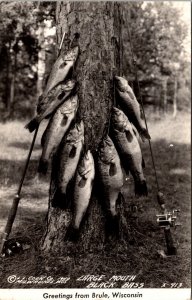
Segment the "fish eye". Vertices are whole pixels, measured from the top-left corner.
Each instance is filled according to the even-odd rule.
[[[59,69],[61,69],[67,65],[67,62],[65,60],[59,67]]]
[[[65,91],[63,91],[58,95],[57,99],[58,97],[58,100],[62,100],[65,95]]]

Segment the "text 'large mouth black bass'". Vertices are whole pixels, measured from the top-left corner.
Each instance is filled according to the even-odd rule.
[[[133,92],[126,79],[122,77],[116,76],[115,77],[115,86],[119,97],[118,98],[119,103],[124,112],[127,116],[128,117],[130,122],[132,122],[138,131],[142,139],[142,140],[149,139],[150,139],[150,136],[146,128],[144,127],[143,122],[141,118],[141,113],[140,106]]]
[[[80,123],[73,125],[75,126],[71,129],[62,142],[60,151],[59,156],[59,161],[57,173],[57,191],[55,194],[53,202],[61,204],[60,205],[60,207],[66,207],[67,203],[67,196],[66,198],[67,187],[72,178],[74,177],[78,164],[82,152],[84,141],[84,125],[82,120]]]
[[[39,125],[41,121],[45,118],[50,116],[70,95],[74,89],[76,84],[76,80],[69,80],[64,83],[57,86],[51,91],[49,93],[46,98],[43,99],[38,105],[37,109],[38,113],[37,114],[25,127],[26,128],[31,132],[33,132]]]
[[[134,132],[131,124],[125,114],[120,110],[114,107],[113,106],[112,113],[111,122],[113,138],[117,149],[121,159],[122,164],[126,172],[130,171],[134,179],[135,185],[135,196],[147,196],[148,192],[147,193],[147,188],[146,181],[144,177],[142,165],[143,160],[140,146],[137,138]]]
[[[101,180],[103,186],[103,190],[105,199],[107,206],[108,212],[109,212],[111,216],[115,217],[117,214],[116,207],[116,203],[119,196],[119,194],[123,185],[123,174],[121,166],[119,157],[114,145],[111,139],[110,139],[108,135],[102,142],[100,145],[99,149],[98,162],[98,169]]]
[[[75,117],[77,111],[78,105],[78,98],[77,94],[69,97],[56,111],[53,116],[50,120],[44,134],[43,139],[43,143],[42,147],[43,147],[42,153],[39,164],[38,171],[39,173],[46,174],[48,167],[49,158],[55,153],[62,139],[66,133]]]

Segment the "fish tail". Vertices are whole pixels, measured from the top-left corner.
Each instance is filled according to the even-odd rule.
[[[148,191],[146,181],[144,180],[140,181],[135,181],[135,196],[137,197],[146,196],[148,195]]]
[[[145,169],[146,165],[145,166],[145,161],[142,155],[142,168]]]
[[[29,130],[31,132],[32,132],[39,126],[39,122],[38,122],[37,118],[33,118],[29,123],[25,125],[25,128]]]
[[[117,173],[117,168],[115,163],[112,163],[110,164],[109,173],[110,176],[115,176]]]
[[[74,227],[71,225],[70,225],[67,230],[65,237],[65,240],[68,240],[73,242],[77,242],[79,238],[79,228]]]
[[[111,236],[113,236],[117,238],[119,237],[119,215],[113,215],[115,216],[109,215],[108,214],[106,225],[106,229],[107,233]]]
[[[143,128],[139,133],[143,142],[145,140],[147,139],[150,140],[151,138],[146,128]]]
[[[49,165],[48,160],[43,159],[41,158],[39,162],[38,169],[38,173],[45,175],[46,175],[48,168],[48,163]]]
[[[82,176],[81,180],[80,180],[78,185],[80,188],[84,188],[86,184],[87,180],[87,178],[83,177]]]
[[[66,193],[61,192],[59,189],[57,189],[52,200],[52,207],[56,208],[65,209],[69,207],[69,201],[68,201]]]

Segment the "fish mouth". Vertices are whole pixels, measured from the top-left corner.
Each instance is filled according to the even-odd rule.
[[[106,137],[103,141],[103,145],[105,148],[105,144],[109,146],[112,146],[112,141],[108,138],[110,137]]]
[[[72,80],[70,80],[63,85],[63,90],[65,91],[69,91],[73,89],[75,87],[76,81]]]
[[[117,107],[113,106],[112,108],[112,112],[116,114],[120,114],[120,111]]]

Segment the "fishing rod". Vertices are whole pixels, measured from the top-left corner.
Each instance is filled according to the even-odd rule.
[[[12,228],[16,215],[20,199],[21,199],[21,192],[24,181],[29,164],[31,156],[33,150],[37,135],[39,127],[40,126],[38,126],[35,131],[34,134],[32,141],[24,168],[23,171],[19,186],[17,192],[17,193],[13,200],[11,208],[9,212],[7,222],[4,230],[2,234],[2,237],[0,243],[0,254],[2,255],[4,251],[5,246],[11,232]],[[61,50],[64,40],[65,36],[65,32],[64,31],[58,50],[58,57],[60,54]]]
[[[148,140],[149,144],[150,152],[152,160],[152,163],[154,171],[156,184],[157,192],[157,201],[161,209],[162,214],[156,215],[159,227],[164,229],[164,232],[167,249],[167,254],[170,255],[175,255],[177,254],[177,250],[173,240],[171,231],[171,227],[181,226],[181,224],[177,223],[176,224],[177,215],[179,212],[179,210],[173,210],[173,212],[167,212],[166,208],[165,207],[165,197],[163,193],[160,190],[157,173],[155,163],[151,142],[152,141]],[[133,63],[134,67],[135,77],[137,85],[139,98],[143,114],[145,125],[148,132],[148,130],[147,122],[146,118],[143,101],[139,82],[138,78],[137,67],[137,63],[136,58],[134,54],[130,31],[129,27],[129,23],[128,26],[128,33],[130,45],[130,49]]]

